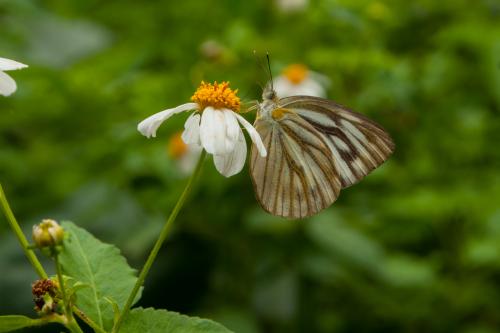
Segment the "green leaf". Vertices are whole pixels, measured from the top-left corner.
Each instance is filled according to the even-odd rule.
[[[69,222],[64,222],[62,225],[68,235],[64,243],[64,247],[60,254],[60,260],[64,274],[71,277],[80,283],[86,284],[86,288],[80,288],[75,291],[76,297],[76,305],[90,318],[98,325],[106,330],[111,329],[113,325],[114,311],[108,299],[113,299],[121,310],[137,279],[134,270],[130,268],[125,259],[120,253],[119,249],[112,245],[106,244],[101,242],[86,231]]]
[[[0,333],[9,332],[27,327],[37,326],[42,325],[46,323],[46,321],[41,319],[33,319],[25,316],[19,315],[8,315],[6,316],[0,316]]]
[[[196,317],[191,317],[174,312],[170,312],[165,310],[156,310],[152,308],[142,309],[144,308],[137,308],[132,310],[125,320],[121,329],[120,330],[121,333],[135,333],[139,332],[158,333],[168,333],[172,332],[179,333],[194,333],[198,332],[209,333],[225,333],[232,332],[220,324],[210,320]]]

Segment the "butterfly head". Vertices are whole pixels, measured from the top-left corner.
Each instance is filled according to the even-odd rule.
[[[273,84],[273,80],[270,63],[269,54],[266,55],[267,61],[267,68],[269,72],[269,76],[270,80],[263,90],[262,95],[263,102],[259,103],[258,119],[273,120],[273,111],[278,108],[279,99],[274,88]]]
[[[272,118],[272,113],[278,106],[278,98],[274,90],[270,84],[263,90],[262,97],[263,101],[258,105],[259,110],[258,117],[268,120]]]
[[[267,53],[266,56],[267,62],[267,66],[269,77],[269,81],[265,88],[264,87],[262,95],[263,101],[263,103],[268,102],[272,102],[275,104],[277,103],[278,99],[276,92],[274,89],[274,82],[271,69],[269,53]]]
[[[268,84],[263,91],[262,95],[262,99],[265,101],[271,101],[276,103],[278,98],[276,93],[271,84]]]

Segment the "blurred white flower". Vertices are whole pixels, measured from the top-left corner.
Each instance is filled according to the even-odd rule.
[[[207,40],[205,40],[200,46],[200,51],[202,55],[206,58],[210,60],[216,60],[223,56],[224,50],[224,48],[218,41],[211,39]]]
[[[17,88],[16,82],[7,74],[3,71],[15,70],[25,68],[29,66],[9,59],[4,58],[0,58],[0,95],[8,96],[15,92]]]
[[[170,158],[174,160],[176,165],[179,170],[183,175],[187,175],[191,174],[194,170],[203,147],[195,144],[187,145],[183,140],[182,135],[182,131],[179,131],[171,136],[168,143],[167,148],[167,152]]]
[[[320,97],[326,97],[326,92],[325,87],[329,85],[329,79],[323,75],[308,69],[305,65],[299,64],[292,64],[285,68],[280,76],[274,79],[274,88],[278,97],[284,97],[298,95],[304,95]]]
[[[248,131],[251,139],[256,146],[261,156],[266,156],[266,150],[259,135],[253,126],[238,113],[240,108],[240,99],[236,96],[237,90],[233,91],[227,82],[210,84],[202,82],[192,97],[192,103],[183,104],[175,108],[162,111],[147,118],[138,124],[138,130],[148,138],[156,136],[156,131],[163,122],[175,114],[186,111],[194,111],[186,121],[182,139],[188,145],[202,146],[208,153],[213,155],[215,167],[222,175],[228,177],[240,172],[244,165],[247,153],[246,143],[240,124]]]
[[[309,1],[307,0],[275,0],[276,6],[283,12],[295,12],[304,10],[307,8]]]

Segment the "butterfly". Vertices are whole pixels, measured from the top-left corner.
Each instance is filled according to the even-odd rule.
[[[290,218],[303,218],[311,216],[330,206],[337,198],[341,189],[348,187],[358,182],[373,170],[385,162],[395,149],[395,145],[389,134],[379,125],[366,117],[330,100],[309,96],[295,96],[278,98],[272,86],[268,85],[264,90],[262,95],[263,101],[257,105],[257,115],[254,126],[260,135],[267,150],[267,157],[261,157],[256,148],[252,146],[250,165],[250,172],[257,199],[263,209],[274,215]]]

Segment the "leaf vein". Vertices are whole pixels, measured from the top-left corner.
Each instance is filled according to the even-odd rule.
[[[99,324],[102,328],[103,327],[103,323],[101,309],[100,309],[98,297],[97,292],[97,286],[94,279],[92,274],[92,270],[89,262],[81,245],[80,240],[76,237],[75,237],[79,251],[81,252],[81,255],[84,260],[84,262],[89,273],[89,278],[91,281],[90,285],[91,284],[95,302],[98,314]]]

